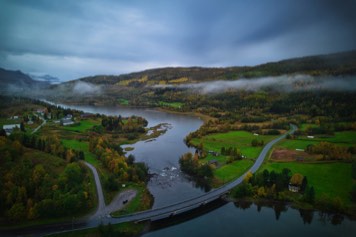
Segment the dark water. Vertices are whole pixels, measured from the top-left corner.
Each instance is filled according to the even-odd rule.
[[[250,203],[234,203],[230,202],[211,207],[205,207],[204,211],[193,214],[193,218],[188,215],[169,224],[163,223],[158,224],[153,223],[150,232],[144,234],[145,237],[168,236],[255,236],[356,236],[356,222],[341,215],[329,215],[318,212],[297,210],[283,205],[269,205],[260,206]],[[120,115],[125,116],[136,115],[144,117],[149,121],[149,127],[162,123],[169,123],[172,127],[163,135],[151,142],[139,142],[131,146],[135,148],[131,153],[135,155],[137,161],[144,161],[150,168],[150,172],[156,174],[147,185],[155,198],[154,208],[170,204],[203,194],[204,190],[193,183],[179,171],[178,159],[181,155],[190,150],[183,142],[184,137],[190,132],[197,130],[202,124],[201,120],[195,117],[167,113],[144,109],[85,106],[71,106],[69,107],[89,112],[110,115]]]
[[[356,223],[341,215],[329,215],[324,213],[311,211],[300,211],[280,204],[272,206],[260,206],[250,203],[237,204],[231,202],[219,207],[210,212],[187,221],[153,231],[143,235],[145,237],[153,237],[168,236],[172,237],[179,236],[187,236],[192,237],[197,236],[224,236],[228,237],[235,236],[286,236],[290,237],[323,236],[341,236],[345,237],[350,236],[355,236],[356,232]],[[152,229],[157,226],[153,222]]]

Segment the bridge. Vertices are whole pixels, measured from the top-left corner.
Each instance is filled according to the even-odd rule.
[[[163,207],[140,212],[135,213],[119,217],[120,218],[108,218],[102,222],[105,223],[109,223],[113,224],[127,222],[139,222],[149,220],[157,220],[162,219],[186,212],[207,204],[215,200],[220,198],[229,192],[233,188],[243,182],[244,178],[248,172],[253,173],[257,171],[262,164],[269,150],[278,142],[283,139],[289,134],[291,134],[295,132],[297,128],[296,126],[291,124],[291,129],[286,133],[278,137],[266,144],[253,165],[250,169],[237,179],[230,182],[222,186],[204,194],[200,196],[186,200],[170,205]]]
[[[233,188],[243,182],[244,178],[248,172],[255,173],[262,164],[268,152],[276,143],[285,138],[289,134],[296,132],[297,127],[291,124],[291,129],[286,133],[273,140],[266,144],[251,168],[240,177],[222,186],[200,196],[159,208],[144,211],[126,215],[116,218],[109,216],[101,216],[101,218],[93,218],[89,220],[76,222],[61,223],[53,225],[32,227],[33,228],[25,228],[20,230],[0,232],[1,236],[16,236],[20,235],[23,236],[28,235],[32,236],[34,235],[38,236],[58,233],[62,233],[74,230],[80,230],[97,227],[101,224],[115,224],[127,222],[155,221],[182,214],[204,206],[214,201],[219,199],[228,193]]]

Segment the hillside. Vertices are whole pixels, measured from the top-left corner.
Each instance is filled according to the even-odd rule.
[[[162,84],[177,84],[181,83],[209,81],[216,80],[229,80],[243,78],[248,78],[266,76],[276,76],[286,74],[301,73],[315,76],[324,75],[345,75],[356,74],[356,51],[345,52],[326,55],[311,56],[284,60],[277,62],[272,62],[251,67],[247,66],[219,68],[187,67],[181,67],[173,68],[173,67],[153,69],[127,74],[117,76],[113,75],[101,75],[83,78],[79,80],[95,84],[116,85],[138,87],[147,85]]]
[[[29,76],[20,71],[16,71],[8,70],[0,68],[0,86],[3,90],[11,86],[12,89],[27,89],[33,87],[42,87],[48,85],[48,83],[46,82],[42,82],[34,80]]]

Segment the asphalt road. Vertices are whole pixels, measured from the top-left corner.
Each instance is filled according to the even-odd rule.
[[[96,169],[90,163],[83,162],[89,167],[93,173],[97,189],[98,199],[98,208],[94,215],[93,215],[86,220],[81,220],[76,222],[59,224],[42,227],[35,227],[31,229],[20,230],[18,231],[6,233],[5,236],[24,235],[36,236],[50,234],[96,227],[102,224],[107,224],[109,223],[114,224],[132,221],[138,221],[159,219],[184,212],[206,204],[211,201],[215,200],[229,192],[234,187],[243,182],[244,178],[248,172],[256,172],[262,164],[267,154],[271,147],[281,140],[285,138],[287,134],[291,134],[295,132],[297,128],[295,125],[291,125],[291,130],[266,144],[253,165],[247,172],[235,180],[229,183],[202,195],[194,198],[160,208],[139,212],[117,218],[113,218],[109,216],[106,208],[100,180]],[[125,197],[126,198],[130,199],[134,197],[135,193],[128,192]]]
[[[205,204],[222,196],[228,192],[233,188],[239,184],[243,182],[244,178],[248,172],[256,172],[262,164],[269,150],[278,142],[286,137],[287,135],[295,132],[297,128],[295,125],[291,125],[291,130],[277,138],[269,142],[263,149],[256,160],[253,166],[245,173],[241,176],[235,180],[219,188],[213,190],[201,196],[187,200],[161,208],[149,210],[113,219],[107,221],[112,223],[119,223],[131,221],[137,221],[148,220],[156,218],[159,219],[159,218],[177,214],[197,207]]]
[[[101,216],[105,215],[105,201],[103,193],[102,187],[98,173],[95,167],[87,162],[85,160],[84,163],[92,172],[94,177],[97,192],[98,202],[98,207],[94,215],[90,217],[92,218],[90,219],[94,219]]]
[[[35,129],[33,130],[31,134],[33,134],[37,132],[40,128],[46,124],[46,121],[43,117],[39,116],[38,117],[43,121],[41,125],[40,125]]]

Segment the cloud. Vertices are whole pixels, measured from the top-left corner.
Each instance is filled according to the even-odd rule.
[[[76,81],[73,87],[73,94],[76,95],[81,95],[96,94],[100,94],[101,92],[101,88],[100,86],[85,82],[80,81]]]
[[[205,0],[153,1],[74,1],[64,0],[60,2],[39,0],[17,1],[2,0],[0,11],[0,66],[12,69],[19,69],[26,72],[43,72],[67,80],[95,74],[125,73],[145,69],[151,65],[160,67],[169,66],[214,66],[253,65],[292,57],[335,52],[356,49],[356,19],[354,15],[356,8],[356,1],[346,0],[341,2],[317,0],[313,1],[303,0],[238,1],[232,0],[221,1]],[[74,67],[72,63],[74,59],[78,63],[85,66]],[[48,66],[46,59],[52,60]],[[58,62],[57,70],[54,61]]]
[[[340,91],[356,91],[356,80],[355,76],[343,77],[314,77],[306,75],[295,75],[291,76],[283,75],[284,76],[272,77],[266,77],[255,79],[242,79],[231,81],[215,81],[199,83],[183,84],[175,86],[173,85],[157,85],[152,87],[157,88],[169,88],[190,89],[196,92],[205,94],[225,92],[231,90],[236,90],[257,91],[263,89],[270,89],[275,91],[288,92],[298,91],[317,90]]]

